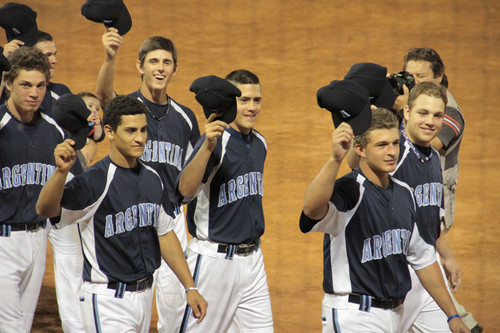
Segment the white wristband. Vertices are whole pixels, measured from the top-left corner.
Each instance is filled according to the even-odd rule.
[[[198,291],[198,288],[196,287],[188,287],[190,288],[186,288],[185,291],[186,293],[190,291]]]

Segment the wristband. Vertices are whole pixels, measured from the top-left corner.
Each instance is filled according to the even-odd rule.
[[[196,287],[188,287],[190,288],[186,288],[185,291],[186,293],[190,291],[198,291],[198,288]]]
[[[452,319],[456,318],[459,318],[460,316],[459,314],[455,314],[453,315],[448,317],[447,322],[448,324]]]

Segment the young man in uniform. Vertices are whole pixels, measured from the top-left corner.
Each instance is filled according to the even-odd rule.
[[[55,146],[64,140],[64,133],[54,120],[39,110],[50,78],[49,64],[45,55],[35,48],[25,46],[12,52],[9,57],[12,67],[4,76],[6,87],[10,94],[6,103],[0,106],[0,167],[3,171],[0,183],[0,199],[2,209],[0,211],[0,282],[2,286],[2,295],[0,299],[0,332],[30,332],[45,269],[47,235],[46,228],[46,219],[37,215],[35,208],[36,201],[43,186],[56,167],[53,152]]]
[[[399,138],[398,121],[393,113],[385,109],[375,109],[373,113],[372,123],[368,131],[354,138],[352,126],[345,122],[340,123],[332,134],[332,155],[307,190],[300,222],[302,232],[324,232],[324,267],[323,332],[354,332],[371,331],[392,333],[398,331],[405,296],[410,288],[410,278],[407,262],[415,268],[422,283],[436,299],[450,318],[449,325],[452,332],[469,332],[458,316],[447,291],[435,258],[435,250],[423,240],[415,223],[415,205],[411,191],[407,185],[388,176],[396,167],[399,148]],[[337,180],[337,174],[343,159],[350,150],[353,139],[355,152],[360,156],[359,168]],[[351,113],[350,109],[340,108],[345,112]]]
[[[433,82],[441,85],[446,88],[447,101],[445,115],[443,121],[443,125],[438,135],[433,139],[431,144],[439,152],[443,174],[444,212],[445,214],[441,224],[441,229],[446,233],[449,231],[454,221],[456,194],[456,188],[458,180],[459,168],[459,162],[458,158],[460,146],[464,132],[465,124],[462,111],[454,98],[448,89],[448,81],[444,72],[445,68],[443,61],[437,52],[431,48],[411,48],[404,57],[404,64],[403,69],[414,75],[416,84],[423,82]],[[465,308],[456,301],[453,295],[452,296],[456,307],[464,321],[473,333],[481,333],[482,329],[471,313],[467,312]],[[396,99],[396,108],[402,108],[407,104],[408,94],[406,89],[406,93]]]
[[[273,332],[272,310],[260,242],[260,238],[264,231],[264,217],[262,205],[263,188],[262,181],[265,160],[267,153],[267,145],[263,136],[253,128],[261,112],[261,86],[257,76],[246,70],[235,70],[225,78],[241,91],[241,96],[236,98],[236,116],[230,125],[220,120],[215,120],[218,114],[214,113],[208,117],[205,127],[205,133],[199,140],[178,181],[178,191],[186,203],[192,199],[188,206],[187,218],[189,231],[193,237],[190,242],[187,250],[189,266],[200,289],[211,305],[207,319],[200,325],[195,325],[186,308],[181,332],[222,332],[228,330],[233,321],[237,321],[240,331]]]
[[[142,81],[140,89],[130,95],[144,103],[147,107],[148,139],[141,160],[152,166],[160,175],[170,198],[174,197],[175,181],[183,166],[186,159],[191,153],[196,142],[200,136],[197,120],[193,111],[173,100],[167,93],[167,87],[177,70],[177,51],[172,41],[164,37],[155,36],[145,40],[139,50],[139,58],[137,62],[137,69],[141,75]],[[183,288],[167,265],[162,261],[156,281],[156,298],[158,313],[158,322],[157,327],[160,332],[175,332],[179,329],[182,312],[178,312],[179,306],[185,301]],[[105,51],[105,58],[99,73],[97,84],[97,96],[103,106],[116,95],[113,88],[115,62],[118,50],[123,41],[121,36],[115,28],[108,28],[101,38]],[[174,229],[184,250],[188,244],[183,211],[176,203],[172,202],[176,216]]]
[[[80,298],[86,332],[130,331],[149,332],[151,317],[153,275],[163,257],[178,277],[186,289],[188,303],[193,309],[194,315],[200,323],[205,316],[207,304],[196,288],[177,237],[172,230],[174,222],[170,204],[164,197],[163,183],[155,171],[138,160],[143,153],[147,138],[146,107],[136,99],[128,96],[120,96],[111,101],[105,108],[103,123],[111,145],[109,155],[72,180],[65,186],[68,171],[78,158],[72,146],[75,142],[69,139],[58,145],[54,151],[57,167],[41,192],[37,205],[38,214],[49,217],[62,216],[59,224],[63,226],[74,223],[80,223],[84,257],[83,283]]]

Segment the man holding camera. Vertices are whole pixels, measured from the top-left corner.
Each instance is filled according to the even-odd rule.
[[[443,189],[444,197],[445,215],[441,225],[442,232],[447,233],[453,224],[455,208],[456,193],[455,193],[458,177],[459,166],[458,159],[459,150],[464,131],[465,125],[462,111],[447,88],[447,103],[442,128],[437,137],[434,138],[431,143],[434,148],[439,151],[443,173]],[[403,70],[413,75],[415,85],[424,82],[433,82],[448,88],[448,81],[444,71],[445,67],[438,53],[433,48],[411,48],[404,57],[404,63]],[[471,314],[464,309],[451,295],[456,307],[465,324],[470,328],[472,333],[481,333],[483,329],[478,324]],[[403,86],[403,94],[397,97],[393,108],[397,110],[407,104],[409,92],[408,87]]]

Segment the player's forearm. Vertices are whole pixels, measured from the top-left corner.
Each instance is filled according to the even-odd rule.
[[[445,233],[441,233],[440,237],[437,240],[436,245],[436,249],[439,254],[444,260],[453,259],[454,259],[454,255],[450,245],[448,241],[447,240]]]
[[[159,237],[160,241],[161,251],[162,256],[174,273],[185,288],[190,288],[195,287],[195,284],[185,258],[182,248],[178,239],[174,231],[172,230],[166,234]]]
[[[63,172],[56,168],[54,172],[43,187],[40,193],[36,206],[37,214],[44,217],[54,217],[59,216],[61,211],[61,207],[60,203],[63,195],[64,187],[68,173],[69,172]]]
[[[328,210],[328,201],[330,200],[334,187],[336,179],[341,163],[335,160],[331,157],[310,185],[306,193],[303,206],[303,210],[305,215],[312,219],[322,219]]]
[[[109,58],[107,55],[98,74],[96,89],[96,95],[100,102],[103,108],[111,99],[115,97],[114,89],[113,85],[114,77],[115,62],[115,58]]]
[[[204,146],[202,146],[198,151],[191,161],[185,166],[182,172],[178,187],[179,193],[185,198],[190,198],[196,195],[199,187],[201,183],[209,160],[212,152],[211,150]]]
[[[423,269],[416,271],[418,277],[424,287],[448,317],[457,313],[457,311],[453,303],[449,293],[445,285],[444,279],[441,273],[438,262],[434,262],[433,264]]]

